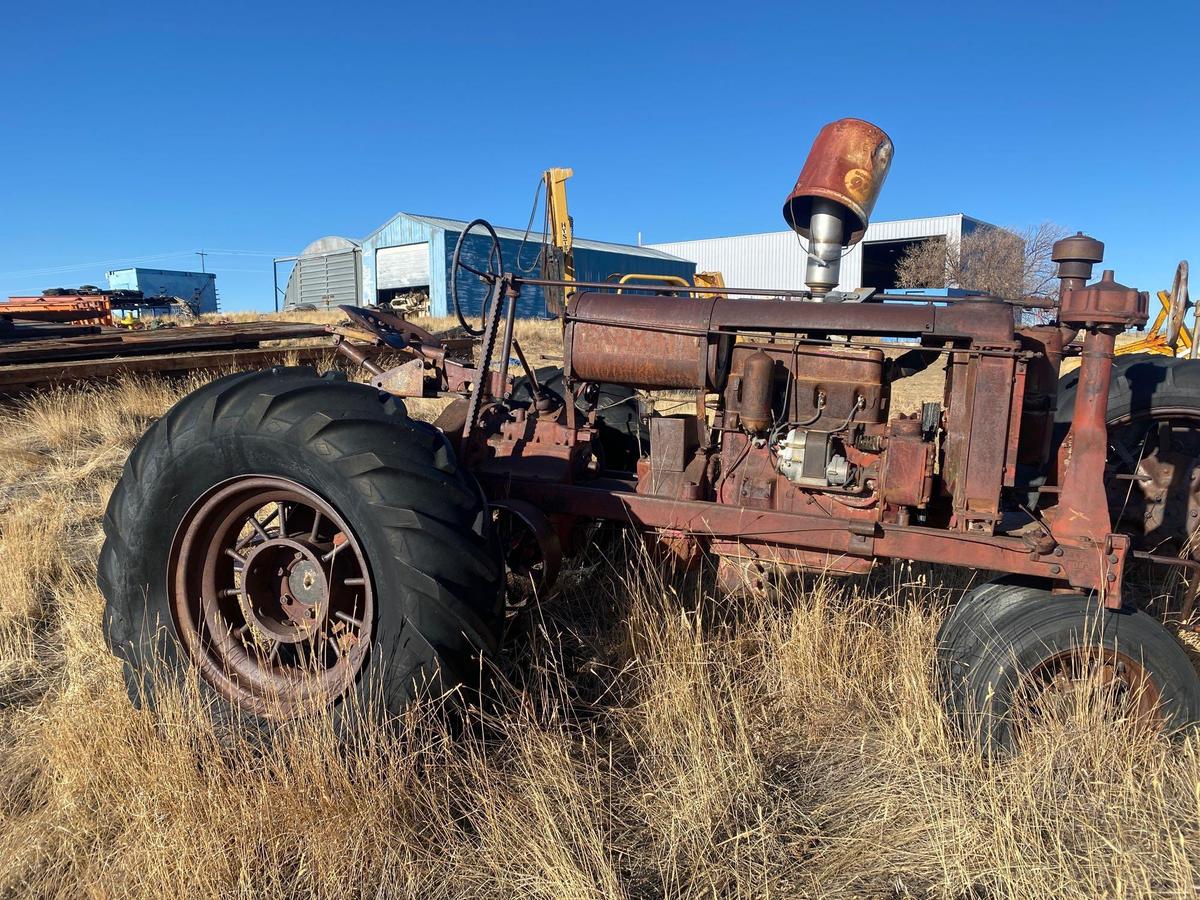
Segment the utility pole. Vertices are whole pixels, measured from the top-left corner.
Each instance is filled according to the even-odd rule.
[[[195,253],[200,257],[201,265],[201,269],[202,273],[206,273],[205,264],[206,251],[201,250]]]

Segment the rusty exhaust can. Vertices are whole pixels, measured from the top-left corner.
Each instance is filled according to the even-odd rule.
[[[783,208],[783,215],[789,226],[805,238],[811,238],[810,225],[814,210],[814,201],[825,200],[838,204],[850,213],[846,220],[847,234],[843,241],[844,246],[852,246],[864,237],[870,216],[889,170],[893,154],[893,144],[887,134],[875,125],[859,119],[844,118],[823,126],[816,138],[797,181]]]

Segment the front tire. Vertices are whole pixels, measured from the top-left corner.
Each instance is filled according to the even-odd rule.
[[[354,709],[388,717],[398,714],[422,691],[479,682],[480,655],[495,650],[501,611],[501,575],[485,500],[439,430],[408,417],[402,402],[367,387],[305,369],[280,368],[222,378],[187,396],[151,427],[131,454],[106,510],[98,579],[107,603],[103,627],[109,647],[122,661],[131,698],[154,707],[164,678],[177,682],[189,671],[198,672],[203,690],[229,713],[258,720],[286,718],[311,708],[328,708],[339,723]]]
[[[1158,620],[1139,610],[1110,610],[1081,595],[1053,593],[1033,585],[1001,581],[981,585],[962,599],[939,633],[938,662],[940,688],[945,709],[970,734],[976,736],[984,753],[1008,752],[1016,746],[1022,727],[1051,712],[1052,691],[1066,687],[1093,690],[1103,686],[1105,700],[1113,710],[1152,728],[1173,732],[1200,722],[1200,676],[1184,651]]]

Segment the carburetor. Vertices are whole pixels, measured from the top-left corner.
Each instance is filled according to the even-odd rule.
[[[769,448],[774,457],[774,470],[795,485],[820,488],[845,488],[852,482],[853,468],[845,448],[858,426],[882,423],[886,414],[886,399],[883,387],[883,353],[874,349],[862,350],[792,344],[738,344],[733,348],[732,373],[726,397],[727,407],[736,414],[741,429]]]

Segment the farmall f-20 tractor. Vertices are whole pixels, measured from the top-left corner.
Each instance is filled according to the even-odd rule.
[[[640,531],[664,558],[684,565],[715,559],[721,585],[751,584],[783,569],[859,575],[886,559],[928,561],[998,574],[959,601],[941,629],[937,681],[952,714],[971,721],[988,749],[1012,744],[1016,722],[1065,685],[1098,684],[1128,712],[1169,730],[1200,720],[1200,679],[1170,630],[1148,611],[1127,573],[1135,560],[1196,570],[1191,541],[1200,512],[1200,372],[1191,361],[1133,357],[1114,365],[1114,338],[1147,318],[1147,294],[1118,284],[1110,270],[1088,284],[1104,246],[1081,233],[1055,246],[1061,284],[1055,324],[1018,327],[1020,304],[981,296],[944,303],[837,290],[840,258],[862,236],[892,159],[892,143],[878,127],[848,118],[823,128],[783,209],[785,220],[808,242],[807,291],[749,292],[613,292],[613,286],[519,277],[504,269],[500,241],[482,219],[469,226],[493,236],[488,265],[470,264],[456,247],[451,288],[457,309],[459,280],[481,278],[490,292],[472,342],[443,341],[394,315],[350,307],[352,327],[339,331],[339,351],[371,372],[371,385],[298,367],[223,377],[186,397],[150,429],[133,452],[108,507],[99,579],[108,603],[104,630],[136,700],[153,704],[159,677],[195,671],[216,703],[265,720],[324,705],[340,720],[361,702],[395,714],[427,685],[479,684],[480,657],[496,652],[505,609],[506,568],[533,578],[542,597],[592,522],[618,523]],[[562,372],[532,369],[513,334],[516,299],[534,285],[564,297]],[[893,383],[933,364],[945,366],[945,397],[905,416],[889,408]],[[696,404],[688,414],[638,416],[635,391],[686,392]],[[401,397],[454,397],[433,425],[409,417]],[[405,361],[386,372],[371,360],[368,344],[388,347]],[[1078,372],[1061,376],[1063,358],[1079,354]]]

